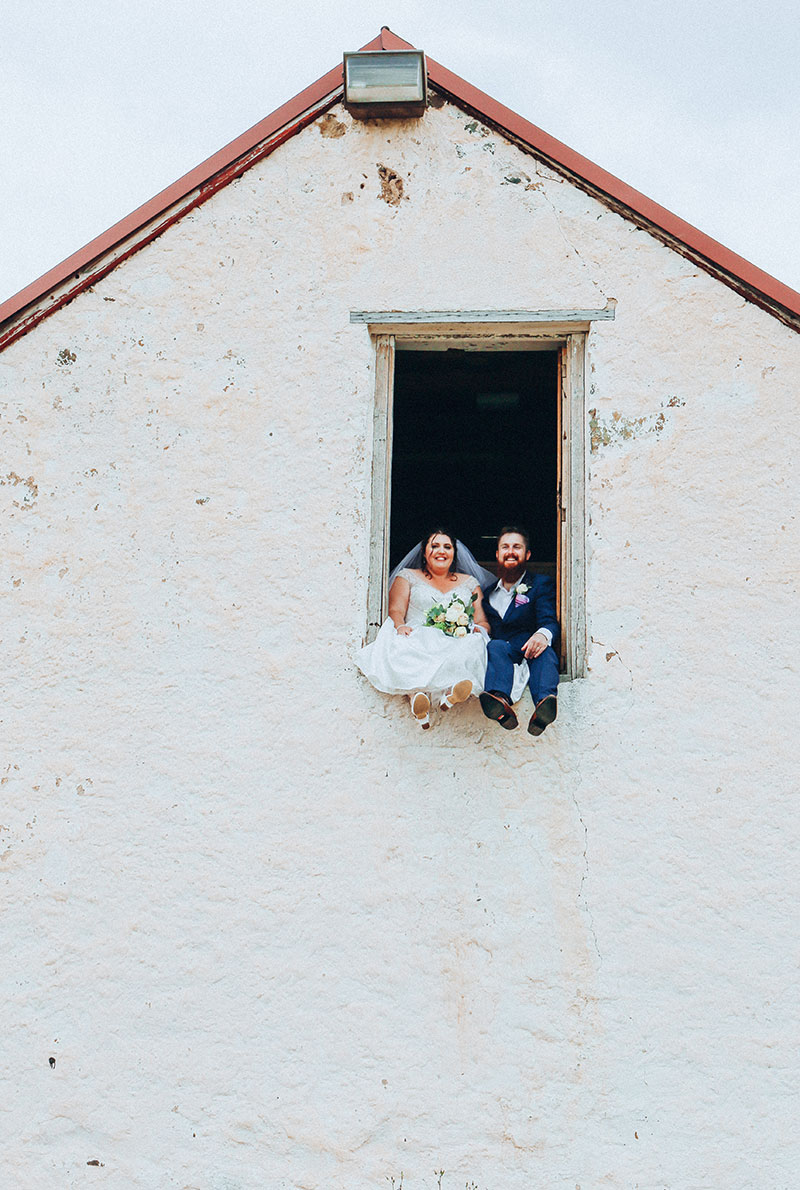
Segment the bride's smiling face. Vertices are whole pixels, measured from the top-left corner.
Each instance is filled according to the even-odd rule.
[[[436,534],[432,536],[426,545],[425,552],[425,560],[430,571],[435,574],[443,575],[449,571],[453,561],[455,548],[452,540],[445,534]]]

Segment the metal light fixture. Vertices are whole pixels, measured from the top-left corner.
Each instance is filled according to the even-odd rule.
[[[422,116],[427,104],[427,76],[424,51],[419,50],[375,51],[345,52],[344,57],[344,104],[355,118],[392,118]]]

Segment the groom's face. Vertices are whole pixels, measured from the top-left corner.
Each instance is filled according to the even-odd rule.
[[[498,542],[496,554],[500,575],[521,571],[530,557],[530,551],[527,547],[524,539],[521,535],[514,533],[502,535]]]

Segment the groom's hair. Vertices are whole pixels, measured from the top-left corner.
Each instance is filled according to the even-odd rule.
[[[512,525],[503,527],[498,534],[496,542],[498,546],[502,537],[508,534],[515,534],[521,536],[525,543],[526,550],[530,551],[530,536],[527,529],[517,526]]]

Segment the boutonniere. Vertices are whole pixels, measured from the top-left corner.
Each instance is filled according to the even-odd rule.
[[[523,605],[529,602],[527,594],[529,587],[526,583],[520,583],[514,588],[515,606]]]

